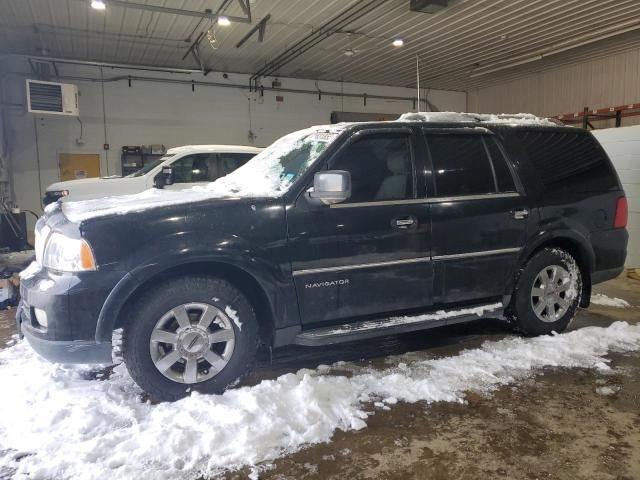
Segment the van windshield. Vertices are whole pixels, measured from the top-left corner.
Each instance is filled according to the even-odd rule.
[[[165,161],[176,155],[174,154],[170,154],[168,155],[164,155],[163,157],[150,160],[146,162],[141,169],[133,173],[126,176],[125,178],[130,178],[143,176]]]
[[[293,183],[309,168],[322,153],[339,135],[341,129],[326,127],[308,129],[292,133],[278,140],[244,165],[230,174],[210,184],[208,188],[217,194],[236,196],[263,196],[276,197],[286,192]]]

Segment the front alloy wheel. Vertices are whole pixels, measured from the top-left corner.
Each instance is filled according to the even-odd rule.
[[[224,312],[213,305],[202,303],[186,303],[171,309],[160,318],[152,331],[149,345],[152,361],[160,373],[171,380],[181,383],[192,384],[208,380],[220,372],[228,363],[234,351],[235,337],[232,322]]]
[[[172,401],[183,397],[194,391],[205,393],[221,393],[250,369],[254,362],[259,340],[259,327],[253,307],[243,292],[224,279],[201,275],[190,275],[170,279],[156,285],[140,297],[128,312],[123,329],[123,357],[129,373],[138,385],[155,399]]]

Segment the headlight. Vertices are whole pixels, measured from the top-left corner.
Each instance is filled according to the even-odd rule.
[[[50,235],[45,246],[43,260],[43,265],[48,268],[60,271],[73,272],[95,270],[96,266],[95,260],[92,249],[86,240],[70,238],[60,233],[55,232]]]

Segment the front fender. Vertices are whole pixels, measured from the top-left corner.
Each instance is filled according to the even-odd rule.
[[[127,302],[140,286],[177,267],[200,266],[204,264],[217,264],[236,268],[251,276],[260,286],[265,294],[274,318],[287,319],[294,324],[299,322],[296,309],[287,308],[295,299],[287,297],[287,292],[293,292],[288,275],[278,266],[254,255],[247,251],[239,252],[220,252],[216,254],[183,250],[177,252],[156,257],[145,262],[128,273],[121,279],[109,294],[100,312],[96,328],[96,341],[102,342],[111,341],[112,332],[123,309]]]

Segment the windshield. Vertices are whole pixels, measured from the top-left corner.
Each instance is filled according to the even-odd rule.
[[[125,178],[130,178],[143,176],[165,161],[176,155],[174,154],[170,154],[162,157],[154,159],[147,161],[141,169],[133,173],[126,176]]]
[[[317,128],[308,129],[292,133],[278,140],[244,165],[230,174],[210,184],[207,188],[217,194],[233,196],[278,196],[286,192],[293,183],[308,169],[327,147],[341,133],[340,129],[326,127],[321,129]]]

